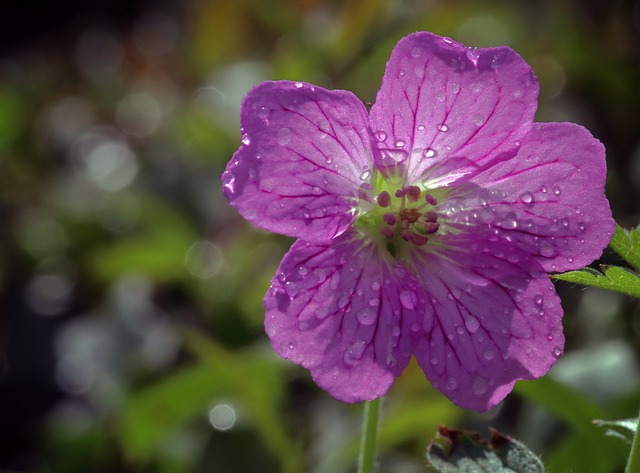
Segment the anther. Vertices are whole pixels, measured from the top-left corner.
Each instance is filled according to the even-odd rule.
[[[432,234],[438,231],[440,224],[436,222],[425,222],[423,226],[424,229],[426,234]]]
[[[434,206],[437,205],[437,199],[432,195],[427,193],[425,196],[425,201],[430,204]]]
[[[390,239],[394,238],[395,235],[393,229],[389,226],[384,226],[380,228],[380,231],[382,235]]]
[[[405,191],[409,201],[413,202],[417,202],[419,200],[421,192],[419,187],[417,186],[409,186],[403,189],[405,190]]]
[[[386,191],[383,191],[379,194],[378,199],[378,205],[379,205],[384,208],[389,207],[391,203],[391,198],[390,194]]]
[[[413,233],[409,235],[412,243],[418,246],[423,246],[427,243],[428,239],[428,237],[415,233]]]
[[[425,222],[436,222],[438,217],[437,213],[432,211],[429,211],[424,213],[421,220]]]
[[[392,226],[395,225],[395,224],[397,220],[395,215],[390,213],[386,213],[383,215],[383,219],[388,225]]]

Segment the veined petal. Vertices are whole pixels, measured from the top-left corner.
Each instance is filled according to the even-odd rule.
[[[606,175],[605,149],[584,127],[569,123],[537,124],[524,140],[515,158],[498,162],[471,178],[460,190],[458,198],[453,197],[449,204],[461,210],[449,212],[449,220],[460,222],[462,231],[486,233],[509,239],[537,259],[546,271],[564,271],[583,267],[599,257],[613,234],[615,226],[604,190]]]
[[[330,245],[314,244],[298,240],[284,258],[265,298],[266,319],[265,326],[274,348],[280,355],[309,369],[315,382],[337,399],[346,402],[355,402],[374,399],[384,394],[406,366],[412,354],[414,338],[419,329],[417,313],[424,311],[424,298],[417,293],[418,285],[415,277],[394,261],[383,261],[375,244],[345,234],[339,237]]]
[[[564,339],[561,324],[562,310],[559,299],[549,278],[534,258],[515,248],[501,247],[489,243],[475,242],[460,236],[450,236],[439,252],[417,254],[415,264],[424,287],[430,297],[423,324],[425,330],[423,338],[417,342],[415,355],[430,382],[455,403],[462,407],[482,411],[489,409],[501,401],[512,389],[516,380],[537,378],[545,374],[563,352]]]
[[[517,53],[508,47],[482,49],[468,48],[454,41],[425,31],[407,36],[398,42],[387,65],[381,88],[371,111],[371,123],[375,136],[382,136],[386,139],[376,145],[380,148],[399,148],[409,155],[408,170],[408,182],[418,182],[435,162],[452,157],[463,157],[481,165],[504,153],[515,154],[516,144],[529,131],[537,106],[538,83],[531,69]]]
[[[241,124],[243,131],[243,144],[235,154],[222,177],[224,193],[231,205],[235,206],[245,218],[260,228],[310,241],[327,241],[345,231],[353,221],[360,188],[373,167],[367,113],[363,104],[349,91],[330,91],[307,84],[279,81],[261,83],[249,92],[243,102],[241,110]]]

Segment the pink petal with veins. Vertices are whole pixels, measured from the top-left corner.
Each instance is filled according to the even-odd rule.
[[[427,32],[419,32],[408,36],[399,41],[393,51],[384,75],[382,85],[371,111],[371,125],[373,130],[386,137],[386,141],[376,144],[380,148],[399,149],[408,155],[408,183],[420,181],[426,170],[436,162],[452,157],[462,157],[481,165],[504,153],[514,155],[518,143],[529,130],[537,107],[538,83],[531,69],[518,54],[508,47],[482,49],[468,48],[458,43]]]
[[[429,299],[423,325],[427,328],[416,346],[415,356],[430,382],[460,407],[482,411],[492,408],[508,394],[517,380],[537,378],[545,374],[563,352],[564,339],[561,324],[562,310],[559,299],[549,278],[535,259],[515,248],[480,242],[468,237],[450,236],[440,254],[416,253],[416,267]],[[509,261],[507,255],[518,256],[517,262]]]
[[[413,350],[414,338],[420,329],[416,314],[424,311],[424,297],[418,293],[419,285],[414,276],[396,262],[389,264],[381,260],[378,247],[374,244],[345,235],[337,238],[331,246],[297,241],[284,258],[265,298],[266,319],[265,326],[274,348],[279,354],[309,369],[316,383],[337,399],[347,402],[356,402],[373,399],[383,395],[407,365]]]
[[[495,163],[471,178],[451,197],[450,206],[460,205],[465,210],[449,214],[450,221],[464,223],[461,227],[468,233],[495,234],[513,241],[522,250],[534,255],[546,271],[564,271],[581,268],[599,257],[613,234],[615,226],[604,190],[606,171],[604,146],[583,127],[569,123],[537,124],[523,141],[516,157]],[[470,220],[474,225],[468,226]]]
[[[258,84],[244,99],[241,111],[241,123],[243,130],[243,144],[235,154],[222,177],[223,190],[231,205],[237,208],[244,217],[258,227],[278,233],[313,241],[327,241],[345,231],[354,220],[354,210],[362,187],[373,166],[369,137],[367,113],[362,103],[348,91],[330,91],[306,84],[280,81]]]

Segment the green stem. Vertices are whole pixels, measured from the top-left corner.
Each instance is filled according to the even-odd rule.
[[[372,401],[365,402],[364,411],[364,415],[358,467],[357,473],[373,473],[375,464],[380,412],[381,410],[381,398],[377,398]]]
[[[639,415],[639,424],[636,428],[636,430],[632,444],[631,449],[626,468],[625,473],[633,473],[640,472],[640,414]]]

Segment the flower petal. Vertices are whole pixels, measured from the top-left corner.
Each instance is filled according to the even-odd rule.
[[[452,156],[464,157],[480,165],[505,152],[515,154],[516,144],[530,129],[537,106],[538,83],[531,69],[517,53],[508,47],[482,49],[468,48],[447,38],[443,38],[428,32],[420,32],[408,36],[399,41],[391,55],[376,102],[371,109],[371,122],[374,135],[386,138],[377,145],[381,148],[399,148],[409,155],[408,182],[417,182],[436,161]]]
[[[414,338],[418,329],[416,312],[424,311],[424,299],[419,299],[417,290],[419,286],[414,277],[397,263],[381,261],[376,244],[342,235],[331,245],[313,244],[297,240],[284,258],[265,298],[266,317],[265,326],[274,348],[284,358],[288,358],[310,370],[315,382],[335,398],[345,402],[355,402],[374,399],[384,394],[406,366],[412,354]]]
[[[354,219],[354,211],[360,188],[373,166],[366,108],[354,95],[345,91],[330,91],[307,84],[280,81],[261,83],[249,92],[243,102],[241,110],[241,123],[243,131],[243,144],[235,154],[222,177],[224,194],[246,219],[266,230],[312,241],[326,241],[346,230]]]
[[[447,205],[465,209],[459,212],[448,212],[451,220],[463,223],[462,228],[472,232],[495,232],[513,241],[523,250],[535,256],[546,271],[564,271],[583,267],[599,257],[613,234],[615,226],[604,191],[606,168],[604,147],[583,127],[569,123],[537,124],[524,140],[516,158],[498,162],[471,178],[461,189],[459,199],[453,198]],[[467,221],[482,225],[466,227]]]
[[[537,262],[530,256],[513,248],[501,248],[482,245],[460,236],[450,236],[447,243],[438,253],[422,253],[416,257],[416,266],[423,284],[430,297],[423,323],[425,337],[416,344],[415,356],[431,383],[459,406],[480,411],[490,409],[498,403],[511,391],[516,380],[537,378],[545,374],[562,353],[564,341],[561,322],[562,312],[559,299],[549,278]],[[518,259],[506,259],[507,254]]]

